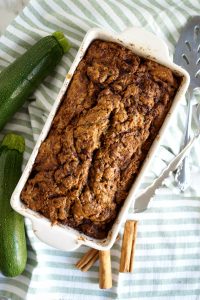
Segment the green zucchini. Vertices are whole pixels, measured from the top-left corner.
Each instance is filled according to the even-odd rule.
[[[13,134],[7,134],[2,141],[0,148],[0,270],[5,276],[12,277],[17,276],[22,273],[25,268],[27,259],[27,252],[24,222],[24,218],[12,209],[10,203],[10,199],[13,191],[21,175],[21,167],[23,159],[23,155],[25,144],[23,137]]]
[[[0,130],[1,130],[14,113],[19,109],[38,86],[46,76],[50,74],[61,59],[64,53],[68,51],[70,47],[70,44],[61,32],[56,32],[52,34],[54,35],[47,36],[41,39],[26,52],[18,58],[11,64],[0,73]]]

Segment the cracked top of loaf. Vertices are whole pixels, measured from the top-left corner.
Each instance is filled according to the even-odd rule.
[[[61,222],[79,230],[87,235],[97,238],[105,238],[116,217],[119,210],[127,196],[129,190],[151,145],[161,126],[170,107],[180,81],[169,69],[153,61],[139,57],[130,50],[116,43],[99,40],[95,40],[91,44],[76,70],[58,111],[53,121],[52,126],[46,140],[42,143],[30,176],[21,194],[22,201],[31,209],[39,212],[54,223]]]

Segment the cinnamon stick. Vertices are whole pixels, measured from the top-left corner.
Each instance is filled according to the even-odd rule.
[[[88,249],[90,250],[86,252],[81,259],[77,262],[75,266],[80,270],[83,272],[85,272],[89,270],[98,259],[99,257],[99,251],[95,249]],[[116,240],[117,242],[120,238],[120,235],[118,234]]]
[[[136,243],[137,232],[138,222],[136,221],[135,220],[134,233],[132,248],[131,256],[130,265],[130,272],[133,272],[134,264],[135,249]]]
[[[90,250],[86,252],[82,258],[76,263],[76,267],[82,271],[83,272],[84,272],[88,271],[97,260],[99,256],[99,251],[95,249],[90,249]]]
[[[121,254],[120,263],[120,272],[132,272],[133,268],[134,260],[135,246],[137,230],[137,221],[129,220],[125,223],[124,233],[123,237]]]
[[[99,251],[99,287],[102,289],[108,289],[112,287],[112,276],[111,265],[110,250],[106,250],[108,251]]]

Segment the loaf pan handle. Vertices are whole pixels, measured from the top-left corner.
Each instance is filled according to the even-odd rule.
[[[81,244],[75,239],[73,235],[66,235],[66,233],[67,229],[62,230],[58,225],[51,225],[49,221],[40,219],[39,221],[35,220],[32,219],[32,224],[33,230],[36,236],[43,242],[50,246],[58,249],[64,251],[72,251],[78,248]]]
[[[141,52],[148,53],[151,57],[155,58],[164,62],[168,62],[171,63],[171,59],[170,59],[168,47],[165,42],[154,34],[142,28],[138,27],[130,27],[125,30],[121,33],[120,34],[121,37],[129,43],[131,43],[137,47],[139,46]]]

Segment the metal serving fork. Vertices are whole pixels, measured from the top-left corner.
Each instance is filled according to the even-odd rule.
[[[192,107],[194,103],[193,98],[193,93],[194,89],[200,87],[200,16],[190,18],[182,32],[175,49],[174,62],[182,67],[187,70],[190,76],[190,84],[186,95],[188,107],[187,114],[186,126],[184,139],[184,143],[183,147],[187,144],[190,138],[191,124],[192,111]],[[189,153],[182,162],[177,171],[175,178],[181,191],[185,190],[189,187],[191,179],[190,173],[189,158]]]

